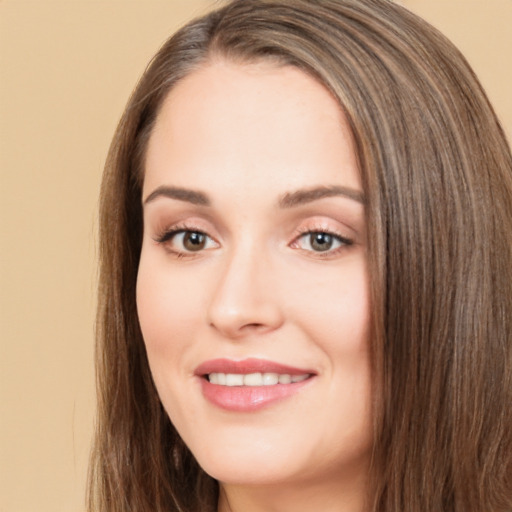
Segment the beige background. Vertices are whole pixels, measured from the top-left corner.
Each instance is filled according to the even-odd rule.
[[[207,0],[37,1],[0,0],[0,236],[1,252],[0,301],[0,512],[70,512],[83,510],[84,483],[94,414],[93,324],[95,277],[95,225],[99,180],[109,141],[128,95],[151,55],[177,26],[213,3]],[[467,56],[483,82],[510,137],[512,133],[512,30],[512,0],[401,0],[402,4],[421,14],[448,35]]]

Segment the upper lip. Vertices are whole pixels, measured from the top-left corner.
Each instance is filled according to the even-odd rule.
[[[267,360],[255,358],[250,358],[242,360],[238,360],[224,359],[220,358],[206,361],[198,366],[195,371],[195,375],[202,376],[212,373],[239,374],[262,373],[273,373],[295,375],[315,374],[312,370],[308,369],[294,367]]]

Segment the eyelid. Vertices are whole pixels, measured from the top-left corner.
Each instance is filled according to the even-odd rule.
[[[339,240],[346,245],[354,245],[354,240],[343,235],[335,231],[327,229],[307,229],[302,231],[296,236],[292,242],[293,243],[307,235],[318,234],[326,234],[331,236]]]
[[[346,232],[327,224],[326,221],[317,219],[312,223],[306,223],[295,230],[292,241],[289,245],[291,248],[303,251],[309,255],[318,258],[329,258],[337,256],[339,253],[347,250],[356,243],[353,236],[347,236]],[[316,233],[317,234],[325,234],[334,238],[339,245],[336,247],[327,249],[324,251],[316,251],[312,249],[305,248],[300,246],[299,241],[307,236],[311,236]]]
[[[219,246],[218,241],[207,232],[207,231],[192,224],[184,223],[179,223],[166,228],[158,232],[156,236],[153,239],[157,244],[165,246],[166,250],[177,257],[190,257],[197,256],[205,251],[210,250]],[[205,236],[211,242],[213,242],[214,247],[206,247],[199,249],[196,251],[187,250],[186,248],[176,248],[172,247],[172,243],[175,238],[180,235],[184,235],[187,233],[197,233]]]
[[[154,224],[150,221],[149,225],[153,224],[151,231],[153,232],[152,237],[155,242],[164,242],[180,231],[187,231],[201,233],[217,241],[215,237],[210,234],[213,230],[210,221],[205,221],[200,217],[192,218],[188,215],[181,218],[172,219],[163,217],[155,219]]]
[[[357,232],[347,236],[348,232],[354,232],[352,228],[346,226],[342,228],[343,224],[339,221],[328,218],[318,216],[314,218],[303,219],[292,235],[292,239],[287,245],[293,249],[297,249],[318,258],[325,258],[332,257],[345,250],[356,243]],[[158,245],[162,245],[168,252],[178,257],[196,257],[207,251],[220,247],[219,241],[211,233],[211,228],[202,226],[203,222],[191,220],[183,220],[159,229],[152,238]],[[314,246],[305,247],[299,240],[316,233],[329,235],[333,238],[335,247],[317,251]],[[184,235],[188,233],[197,233],[207,237],[206,246],[199,247],[195,250],[183,245],[183,239],[176,240],[179,235]]]

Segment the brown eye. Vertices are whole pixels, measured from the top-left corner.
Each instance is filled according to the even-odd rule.
[[[171,229],[155,240],[160,244],[164,245],[169,251],[178,254],[185,255],[188,253],[198,252],[218,247],[218,244],[209,236],[206,233],[199,231],[184,229]]]
[[[204,249],[206,245],[207,238],[205,234],[198,232],[185,232],[183,236],[183,246],[186,250],[191,251],[198,251]]]
[[[296,242],[297,246],[302,249],[307,251],[319,253],[326,252],[331,252],[333,253],[344,246],[349,246],[353,244],[352,240],[343,237],[332,233],[320,231],[312,231],[305,233],[298,238]]]
[[[312,233],[308,236],[310,236],[310,244],[311,248],[315,251],[320,252],[326,251],[331,249],[333,245],[334,239],[333,235],[327,233],[323,233],[319,232],[317,233]]]

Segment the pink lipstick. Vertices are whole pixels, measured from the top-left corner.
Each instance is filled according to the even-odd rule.
[[[293,367],[265,360],[252,358],[239,361],[224,359],[218,359],[207,361],[198,367],[194,373],[201,379],[202,392],[205,398],[215,405],[223,409],[235,412],[249,412],[258,410],[275,402],[289,397],[298,392],[311,381],[315,374],[312,370]]]

